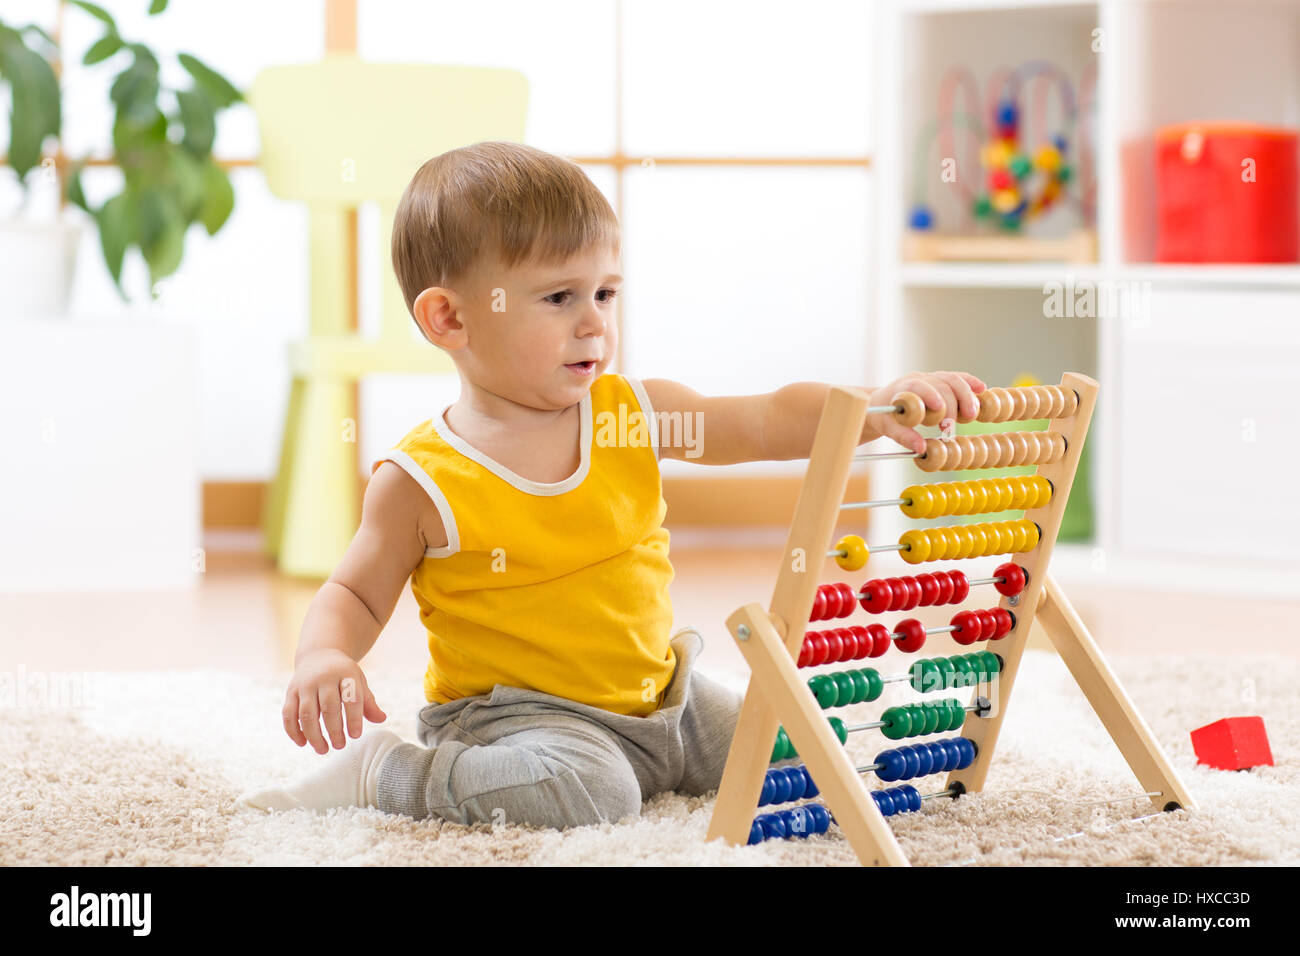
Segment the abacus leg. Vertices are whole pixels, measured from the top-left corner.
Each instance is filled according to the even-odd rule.
[[[1104,659],[1095,642],[1051,575],[1047,574],[1045,580],[1045,599],[1037,611],[1038,620],[1052,641],[1057,651],[1146,792],[1161,791],[1161,796],[1151,798],[1156,807],[1162,809],[1196,809],[1196,805],[1183,785],[1150,729],[1134,706]]]

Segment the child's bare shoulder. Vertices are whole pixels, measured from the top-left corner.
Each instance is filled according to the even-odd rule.
[[[389,527],[414,525],[426,548],[444,548],[448,542],[443,521],[435,504],[421,484],[396,463],[389,460],[381,463],[374,472],[366,489],[365,509],[374,508],[379,522]]]

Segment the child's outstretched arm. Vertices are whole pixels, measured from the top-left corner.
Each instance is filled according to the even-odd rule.
[[[352,738],[361,736],[363,718],[379,723],[386,719],[370,691],[358,662],[370,649],[392,613],[403,586],[424,555],[426,546],[418,520],[429,500],[423,489],[398,466],[377,468],[366,489],[360,526],[340,563],[313,600],[306,614],[295,659],[295,667],[282,710],[285,731],[300,747],[309,742],[322,755],[330,750],[321,733],[321,722],[335,749],[344,747],[343,719]]]
[[[661,457],[716,465],[765,460],[790,460],[809,456],[830,384],[798,381],[770,393],[748,396],[705,397],[679,382],[650,378],[642,383],[659,422]],[[887,385],[863,390],[871,392],[873,405],[889,405],[896,394],[909,390],[922,399],[928,409],[945,409],[945,415],[970,419],[978,413],[976,395],[986,388],[982,381],[969,373],[944,371],[908,374]],[[859,445],[881,437],[890,438],[913,451],[924,452],[924,438],[913,429],[899,425],[890,415],[867,415]],[[677,439],[687,416],[694,422],[695,441],[689,450]]]

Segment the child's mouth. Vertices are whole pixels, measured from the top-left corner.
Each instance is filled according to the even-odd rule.
[[[572,363],[565,366],[578,373],[583,374],[590,372],[595,366],[595,361],[588,361],[584,362]]]

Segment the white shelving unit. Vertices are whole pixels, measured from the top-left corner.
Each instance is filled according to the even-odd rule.
[[[1300,128],[1300,0],[1101,0],[1093,3],[894,0],[878,12],[876,42],[878,229],[872,273],[876,288],[869,366],[871,382],[911,369],[960,368],[1002,385],[1027,372],[1051,384],[1067,369],[1097,377],[1102,389],[1090,436],[1094,540],[1057,547],[1058,576],[1116,585],[1300,598],[1300,509],[1285,490],[1300,466],[1300,448],[1292,429],[1300,386],[1300,265],[1180,265],[1155,263],[1152,137],[1160,126],[1189,121],[1235,120]],[[919,132],[937,114],[941,79],[951,66],[966,66],[977,79],[981,101],[994,70],[1045,60],[1065,71],[1077,95],[1084,70],[1096,69],[1095,111],[1078,118],[1089,125],[1096,184],[1091,223],[1100,240],[1097,263],[904,263],[902,245],[919,175],[930,176],[924,196],[944,232],[969,226],[957,188],[940,180],[937,151],[919,163],[914,154]],[[1069,318],[1045,317],[1048,283],[1086,283],[1121,293],[1117,313]],[[1062,208],[1030,225],[1028,234],[1061,235],[1080,222],[1080,209]],[[926,477],[907,461],[878,463],[880,487],[899,487]],[[881,513],[873,536],[885,541],[904,527],[899,516]],[[1048,104],[1048,130],[1059,128],[1059,108]],[[1079,164],[1077,126],[1069,161]],[[957,155],[977,156],[968,142]]]

